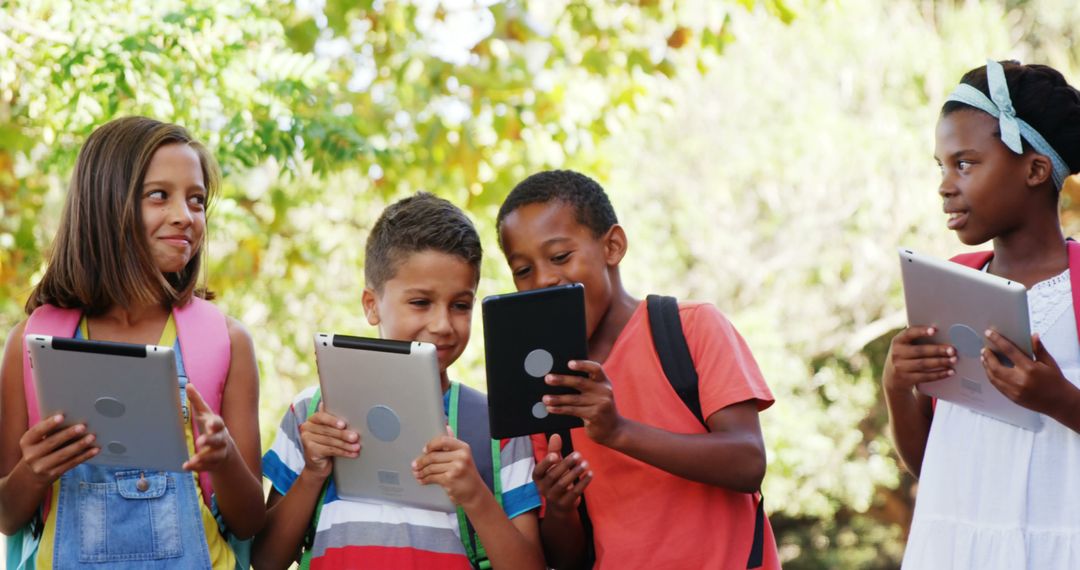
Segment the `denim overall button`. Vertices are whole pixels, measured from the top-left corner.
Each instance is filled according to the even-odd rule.
[[[144,472],[136,470],[121,472],[123,476],[116,478],[116,490],[121,498],[141,501],[159,498],[167,493],[171,493],[176,482],[167,473],[153,472]]]

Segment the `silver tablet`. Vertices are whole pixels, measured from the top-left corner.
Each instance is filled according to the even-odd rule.
[[[1041,415],[1011,401],[991,384],[980,360],[981,348],[990,346],[984,335],[984,330],[993,329],[1016,344],[1026,355],[1032,353],[1026,288],[1022,284],[952,262],[921,255],[902,247],[899,251],[908,321],[911,326],[934,326],[937,332],[927,343],[950,344],[957,350],[956,375],[943,380],[920,384],[918,389],[927,395],[964,406],[974,411],[1029,430],[1038,430],[1042,424]],[[1003,355],[999,355],[1007,365],[1011,365]]]
[[[65,426],[85,421],[89,433],[95,434],[100,453],[88,461],[92,464],[166,471],[181,471],[181,466],[189,457],[184,431],[174,350],[170,347],[75,339],[28,334],[25,338],[30,352],[32,371],[42,419],[60,411],[65,414]]]
[[[407,342],[318,333],[315,337],[316,358],[325,408],[330,413],[345,420],[351,428],[361,434],[362,448],[358,458],[335,458],[333,475],[338,496],[350,500],[394,504],[454,513],[455,508],[443,489],[436,485],[420,485],[412,475],[411,465],[431,439],[446,432],[446,422],[435,346],[429,343]]]

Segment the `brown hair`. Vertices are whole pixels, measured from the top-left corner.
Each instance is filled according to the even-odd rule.
[[[431,250],[459,257],[475,269],[476,279],[478,283],[482,256],[482,246],[476,229],[465,213],[450,202],[426,192],[420,192],[388,206],[382,213],[369,234],[366,244],[364,268],[366,285],[380,293],[383,285],[395,275],[400,264],[411,254]]]
[[[141,205],[143,182],[153,155],[161,146],[182,143],[192,148],[200,158],[208,204],[218,188],[219,174],[213,156],[182,127],[143,117],[127,117],[111,121],[99,127],[88,137],[78,156],[49,262],[44,275],[24,306],[28,314],[45,303],[64,308],[81,308],[89,315],[101,314],[114,306],[160,303],[167,307],[184,305],[195,295],[212,298],[208,291],[196,289],[206,237],[195,246],[195,253],[180,272],[164,274],[155,265],[144,232]]]

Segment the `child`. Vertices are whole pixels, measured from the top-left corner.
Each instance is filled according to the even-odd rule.
[[[934,333],[924,326],[912,326],[894,336],[882,379],[896,446],[907,468],[920,479],[914,517],[904,560],[904,568],[1080,569],[1080,433],[1080,345],[1077,340],[1076,294],[1080,292],[1080,247],[1063,236],[1058,213],[1059,194],[1065,178],[1080,169],[1080,95],[1057,71],[1045,66],[992,61],[967,73],[944,105],[937,125],[935,156],[943,173],[939,189],[948,226],[968,246],[993,240],[993,251],[954,260],[1027,285],[1035,360],[1027,357],[1009,340],[986,330],[988,344],[1016,364],[1007,368],[995,353],[984,349],[981,356],[989,379],[1008,399],[1045,415],[1042,428],[1033,433],[944,401],[934,402],[914,389],[921,383],[953,376],[957,351],[949,345],[914,345],[914,341]]]
[[[338,500],[331,477],[334,457],[363,457],[362,442],[357,432],[321,408],[311,413],[318,391],[313,387],[300,393],[284,416],[276,440],[264,459],[266,473],[273,485],[268,498],[268,523],[256,541],[254,557],[257,567],[285,568],[304,551],[302,566],[316,568],[469,568],[487,564],[468,531],[466,521],[472,525],[492,568],[511,569],[543,568],[535,510],[540,506],[539,497],[529,475],[535,463],[528,437],[502,441],[500,455],[501,507],[476,468],[481,452],[493,456],[491,436],[474,441],[460,441],[451,432],[429,442],[414,464],[414,474],[422,484],[440,484],[459,508],[458,515],[413,508]],[[369,324],[377,325],[383,338],[436,344],[447,415],[487,427],[487,402],[483,395],[449,380],[447,368],[460,356],[468,343],[482,253],[479,237],[466,215],[447,201],[423,192],[387,207],[373,228],[366,243],[363,306]],[[458,410],[449,410],[450,394],[456,390],[461,396]],[[314,536],[304,541],[309,528],[315,529]],[[325,499],[317,506],[325,484]]]
[[[260,483],[257,370],[251,338],[241,324],[225,316],[202,298],[210,295],[197,288],[205,239],[207,202],[217,190],[217,168],[208,151],[180,127],[141,117],[112,120],[92,133],[79,153],[49,265],[25,306],[30,319],[16,326],[8,337],[3,359],[0,427],[0,525],[9,538],[8,568],[201,568],[230,569],[247,563],[230,549],[229,539],[251,537],[260,529],[264,515]],[[180,378],[180,392],[191,458],[183,465],[186,472],[157,472],[101,467],[85,463],[100,451],[84,423],[62,428],[63,412],[40,419],[23,337],[30,332],[89,339],[174,346]],[[131,490],[161,489],[155,496],[132,496]]]
[[[589,359],[568,364],[588,377],[547,375],[548,384],[575,388],[581,395],[545,396],[548,412],[581,417],[586,427],[570,431],[575,452],[566,458],[560,457],[561,438],[554,435],[533,474],[547,506],[540,530],[549,560],[555,567],[577,566],[585,562],[586,538],[575,504],[583,493],[593,526],[597,568],[747,568],[754,540],[756,500],[766,461],[757,413],[772,404],[772,397],[745,342],[714,306],[703,303],[684,303],[677,309],[699,379],[700,410],[708,427],[699,422],[666,380],[654,347],[644,303],[630,296],[621,282],[619,264],[627,250],[627,238],[602,187],[588,177],[572,171],[546,171],[530,176],[510,192],[497,216],[500,242],[519,291],[576,282],[584,283]],[[779,568],[775,544],[767,521],[762,519],[763,567]]]

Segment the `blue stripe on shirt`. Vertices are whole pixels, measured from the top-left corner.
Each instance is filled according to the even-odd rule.
[[[284,496],[291,487],[299,475],[292,471],[280,458],[277,453],[272,450],[266,453],[262,459],[262,469],[264,477],[270,480],[275,489],[279,493]]]
[[[509,518],[512,519],[526,512],[539,508],[541,504],[540,497],[535,483],[531,482],[503,492],[503,508]]]

